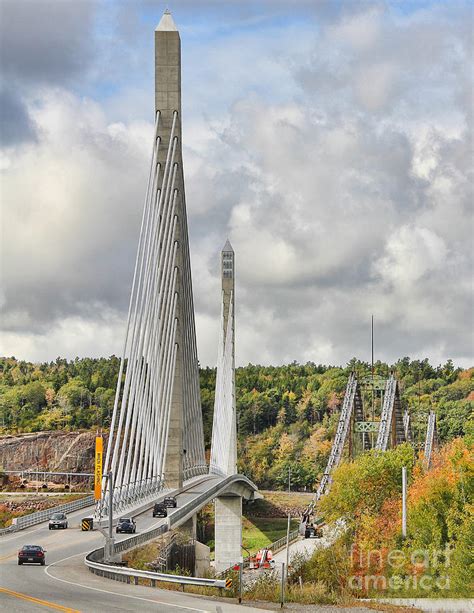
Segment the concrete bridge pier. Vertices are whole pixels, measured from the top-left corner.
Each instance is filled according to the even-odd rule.
[[[180,530],[189,536],[192,540],[197,540],[197,513],[196,513],[191,517],[184,523],[180,525]]]
[[[242,497],[234,495],[228,495],[215,498],[215,568],[218,573],[241,561],[242,525]]]

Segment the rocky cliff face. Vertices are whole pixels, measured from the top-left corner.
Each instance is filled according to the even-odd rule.
[[[93,472],[95,447],[95,432],[88,431],[80,432],[72,432],[53,431],[0,436],[0,467],[5,470],[42,470],[54,472]],[[106,441],[106,436],[104,436],[104,444]]]

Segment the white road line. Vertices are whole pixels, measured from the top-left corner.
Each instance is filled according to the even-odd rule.
[[[168,606],[191,611],[195,611],[199,613],[212,613],[212,611],[191,607],[184,606],[157,600],[154,600],[142,597],[130,595],[123,593],[118,593],[103,589],[93,587],[59,578],[52,575],[48,572],[50,568],[65,561],[78,556],[86,555],[89,551],[87,551],[72,555],[62,559],[47,566],[44,571],[48,576],[54,580],[89,590],[100,592],[119,597],[124,597],[149,602],[155,604],[160,604]]]

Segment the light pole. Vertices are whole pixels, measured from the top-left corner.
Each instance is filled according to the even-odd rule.
[[[108,525],[108,533],[105,539],[106,539],[104,551],[104,559],[107,564],[113,561],[114,553],[113,521],[113,489],[114,483],[113,472],[111,471],[105,476],[108,481],[109,493]]]

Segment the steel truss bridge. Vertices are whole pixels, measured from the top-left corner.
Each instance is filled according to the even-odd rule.
[[[344,449],[348,449],[349,455],[352,456],[354,433],[360,433],[362,451],[368,451],[371,447],[370,432],[375,432],[377,436],[374,447],[377,450],[383,452],[404,442],[412,443],[412,437],[410,415],[408,411],[402,413],[399,382],[392,373],[386,381],[383,389],[380,422],[366,421],[362,399],[362,384],[370,383],[370,379],[358,380],[356,375],[353,371],[349,376],[336,432],[329,458],[318,488],[312,501],[303,516],[303,524],[313,514],[320,498],[330,490],[333,472],[340,463],[343,456]],[[425,443],[423,463],[426,469],[430,467],[432,452],[437,443],[436,422],[436,413],[432,410],[429,414]],[[376,384],[382,390],[379,379]]]

